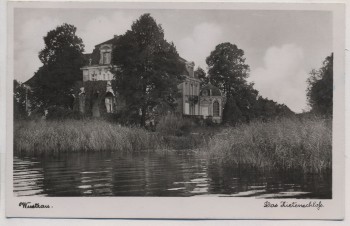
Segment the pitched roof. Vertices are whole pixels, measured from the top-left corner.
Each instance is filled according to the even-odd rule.
[[[118,35],[114,35],[114,37],[113,38],[103,42],[99,44],[95,45],[95,47],[97,47],[104,44],[113,44],[114,41],[120,37]]]
[[[91,60],[91,65],[99,65],[100,63],[100,53],[99,48],[101,45],[108,44],[113,44],[116,39],[120,37],[116,35],[113,38],[96,45],[95,46],[92,53],[85,53],[84,56],[84,65],[87,66],[90,64],[90,58]]]

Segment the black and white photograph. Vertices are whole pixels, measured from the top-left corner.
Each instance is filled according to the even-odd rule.
[[[334,170],[334,127],[339,128],[334,122],[336,107],[335,90],[341,92],[338,97],[344,98],[343,84],[335,82],[343,79],[344,68],[335,71],[335,59],[340,60],[345,57],[336,50],[335,12],[331,10],[293,9],[284,6],[282,10],[251,8],[238,9],[222,7],[199,7],[195,4],[178,8],[170,3],[162,5],[154,3],[128,7],[119,2],[111,6],[87,7],[82,3],[69,7],[63,3],[45,7],[27,3],[26,7],[13,6],[10,26],[12,47],[9,51],[12,64],[8,78],[12,86],[11,100],[13,104],[11,116],[12,139],[10,192],[17,201],[40,197],[40,203],[28,202],[14,203],[21,208],[54,208],[45,198],[115,198],[182,198],[188,201],[212,198],[231,201],[258,200],[260,208],[273,209],[274,205],[319,210],[335,197]],[[338,157],[344,152],[341,143]],[[337,106],[343,110],[343,102]],[[343,167],[338,174],[343,175]]]

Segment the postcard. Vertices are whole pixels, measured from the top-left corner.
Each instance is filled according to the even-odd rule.
[[[345,98],[345,4],[296,4],[185,2],[179,3],[117,2],[8,2],[7,102],[6,217],[203,219],[344,219]]]

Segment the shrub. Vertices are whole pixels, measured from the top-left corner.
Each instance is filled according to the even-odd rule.
[[[204,121],[205,121],[205,125],[211,127],[215,125],[215,123],[213,121],[213,117],[212,116],[208,116]]]
[[[51,120],[56,120],[73,119],[82,119],[83,117],[83,116],[79,111],[75,111],[65,108],[56,106],[52,106],[47,109],[48,113],[47,111],[46,119]]]
[[[160,133],[165,135],[169,135],[182,136],[190,133],[191,128],[195,126],[194,122],[192,120],[183,118],[182,116],[171,113],[170,113],[166,115],[162,116],[156,126],[156,131]]]

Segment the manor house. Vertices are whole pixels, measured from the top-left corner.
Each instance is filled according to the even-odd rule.
[[[78,104],[77,108],[83,113],[86,113],[98,117],[102,114],[116,112],[122,109],[125,104],[122,97],[118,96],[118,91],[112,89],[113,75],[110,70],[113,66],[111,64],[113,43],[118,36],[113,36],[115,37],[97,45],[95,47],[92,53],[86,54],[84,56],[88,64],[81,68],[83,75],[83,80],[80,86],[80,91],[76,98]],[[210,116],[214,122],[220,123],[222,118],[223,100],[223,96],[219,89],[211,84],[200,87],[200,81],[194,73],[194,63],[180,58],[181,61],[185,64],[186,68],[184,72],[185,79],[182,83],[178,85],[179,92],[181,92],[181,96],[177,101],[177,107],[176,111],[184,115],[197,116],[205,118]]]

